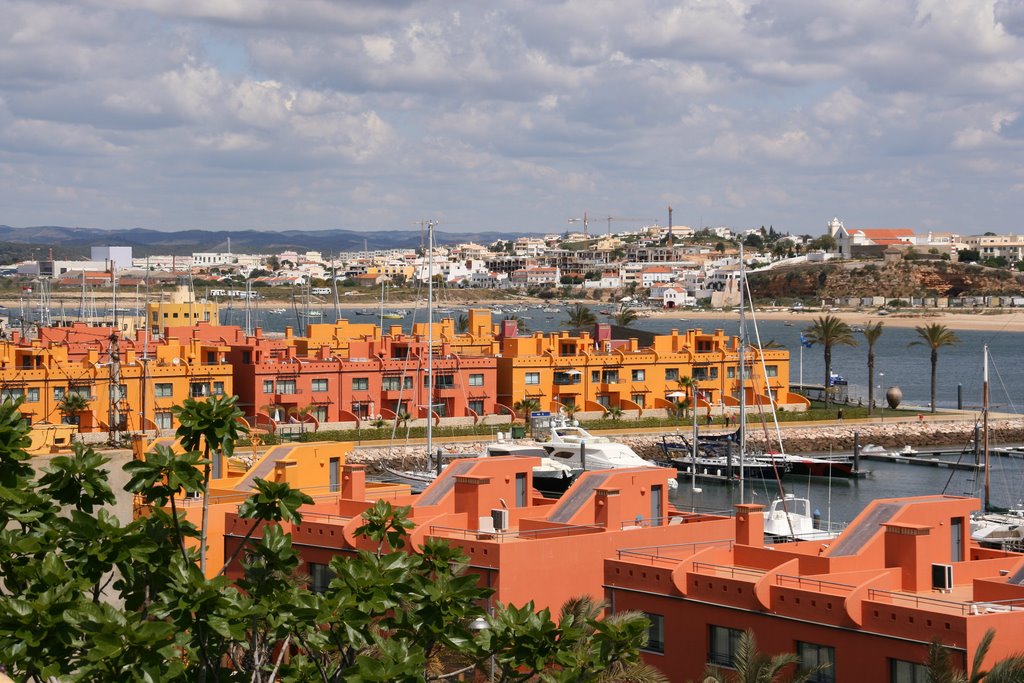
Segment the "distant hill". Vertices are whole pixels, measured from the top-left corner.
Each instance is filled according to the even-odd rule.
[[[57,226],[39,226],[20,228],[0,225],[0,243],[30,245],[34,247],[57,247],[68,253],[87,253],[90,246],[132,246],[136,256],[159,254],[182,255],[206,251],[226,251],[230,238],[231,250],[238,253],[274,253],[289,249],[302,251],[315,250],[325,253],[362,250],[365,244],[368,249],[417,248],[421,239],[419,230],[393,230],[366,232],[338,229],[329,230],[243,231],[187,230],[168,232],[145,229],[108,230],[91,228],[73,228]],[[458,233],[435,231],[435,244],[447,244],[470,241],[485,244],[530,233],[511,234],[494,232]]]

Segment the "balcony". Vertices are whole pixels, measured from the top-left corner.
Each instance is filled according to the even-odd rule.
[[[556,374],[553,379],[553,385],[560,386],[579,385],[582,381],[580,376],[560,376]]]

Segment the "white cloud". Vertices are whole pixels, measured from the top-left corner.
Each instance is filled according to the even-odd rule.
[[[11,224],[176,225],[292,227],[299,216],[303,225],[392,227],[428,210],[470,228],[512,225],[548,231],[546,220],[587,208],[619,215],[660,215],[668,197],[685,221],[820,230],[823,219],[850,205],[886,212],[871,223],[914,226],[942,214],[957,222],[1013,229],[1022,210],[1020,141],[1024,138],[1024,0],[868,0],[856,3],[822,3],[811,0],[568,0],[465,4],[456,11],[440,0],[222,0],[11,0],[0,7],[0,157],[2,222]],[[947,187],[963,188],[964,195],[935,190]]]

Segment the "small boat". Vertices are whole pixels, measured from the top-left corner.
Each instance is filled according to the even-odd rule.
[[[784,464],[788,472],[796,476],[837,477],[842,478],[849,478],[853,476],[853,461],[848,458],[821,458],[768,451],[763,454],[762,459],[773,460]]]
[[[322,317],[323,313],[322,311],[316,310],[311,310],[306,313],[310,317]]]
[[[900,451],[893,453],[896,455],[907,457],[913,457],[918,455],[918,451],[908,444],[903,447]]]
[[[404,317],[402,314],[395,312],[390,312],[382,315],[381,317],[384,319],[400,319]]]
[[[269,309],[269,313],[274,314],[285,314],[288,310],[284,308],[271,308],[273,309]]]
[[[821,520],[820,513],[812,512],[809,498],[798,498],[793,494],[788,493],[782,498],[776,498],[771,504],[764,518],[764,534],[767,540],[776,541],[825,540],[834,538],[839,534],[828,527],[828,523]]]
[[[883,455],[887,453],[886,449],[882,446],[875,444],[867,444],[860,448],[860,453],[864,455]]]

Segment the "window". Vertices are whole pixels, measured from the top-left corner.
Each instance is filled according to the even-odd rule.
[[[358,377],[352,379],[352,391],[365,391],[369,390],[369,381],[368,377]]]
[[[484,400],[473,399],[468,401],[468,409],[478,415],[482,415],[484,412]]]
[[[606,395],[598,395],[596,398],[598,404],[602,405],[606,409],[611,407],[611,400],[610,396]]]
[[[525,385],[540,385],[540,372],[526,372],[525,375]]]
[[[56,387],[53,391],[53,395],[54,401],[61,401],[65,397],[66,393],[66,389],[62,387]]]
[[[778,365],[765,365],[765,371],[766,377],[778,377]]]
[[[675,368],[665,368],[665,380],[668,382],[677,382],[679,379],[679,370]]]
[[[154,393],[155,397],[173,397],[173,383],[156,383],[154,386]]]
[[[274,393],[274,382],[271,380],[263,380],[263,393],[270,394]]]
[[[604,370],[602,373],[602,382],[609,384],[614,384],[619,382],[619,375],[618,370]]]
[[[890,683],[927,683],[930,679],[927,666],[923,664],[902,660],[890,659]]]
[[[632,394],[630,400],[641,408],[645,407],[645,394]]]
[[[697,380],[718,379],[718,367],[695,367],[693,370],[693,379]]]
[[[665,638],[664,619],[663,615],[644,613],[644,615],[650,621],[650,625],[648,629],[648,640],[646,645],[641,649],[647,652],[664,653],[665,643]]]
[[[645,381],[645,370],[641,369],[635,369],[631,371],[631,378],[633,382],[640,381]]]
[[[333,578],[333,574],[330,570],[329,565],[309,562],[310,590],[317,593],[323,593],[328,589],[330,582]]]
[[[600,382],[600,371],[598,370],[594,370],[592,371],[591,372],[591,382],[596,383]]]
[[[168,430],[173,428],[173,417],[171,411],[164,411],[162,412],[156,412],[154,416],[154,421],[158,430]]]
[[[324,378],[325,379],[313,379],[311,389],[314,392],[328,392],[328,380]]]
[[[800,667],[804,669],[811,669],[819,666],[823,668],[806,680],[812,683],[835,683],[835,651],[833,647],[801,642],[797,642],[797,654],[800,660]]]
[[[484,374],[469,374],[469,386],[479,387],[484,385]]]
[[[327,406],[321,405],[317,405],[319,406],[314,406],[311,413],[317,421],[322,423],[327,421],[328,417],[328,410]]]
[[[292,379],[287,380],[279,380],[277,383],[277,392],[281,394],[296,394],[296,380]]]
[[[77,394],[87,399],[88,400],[92,400],[92,386],[73,386],[68,388],[68,392]]]
[[[24,389],[20,388],[14,388],[10,389],[4,389],[0,390],[0,401],[16,401],[24,398]]]
[[[733,366],[731,366],[727,368],[727,378],[730,379],[734,379],[736,376],[736,368]]]
[[[27,389],[26,402],[39,402],[40,398],[40,392],[39,388],[35,387],[31,387]]]
[[[217,381],[213,383],[213,391],[214,395],[223,396],[225,392],[225,383],[222,381]]]
[[[741,630],[711,625],[709,629],[709,646],[708,661],[713,664],[721,666],[732,667],[740,638],[742,634]]]
[[[208,396],[210,392],[210,387],[208,383],[199,382],[190,383],[190,397],[199,397]]]
[[[435,375],[434,380],[434,387],[440,389],[449,389],[455,386],[453,375]]]

